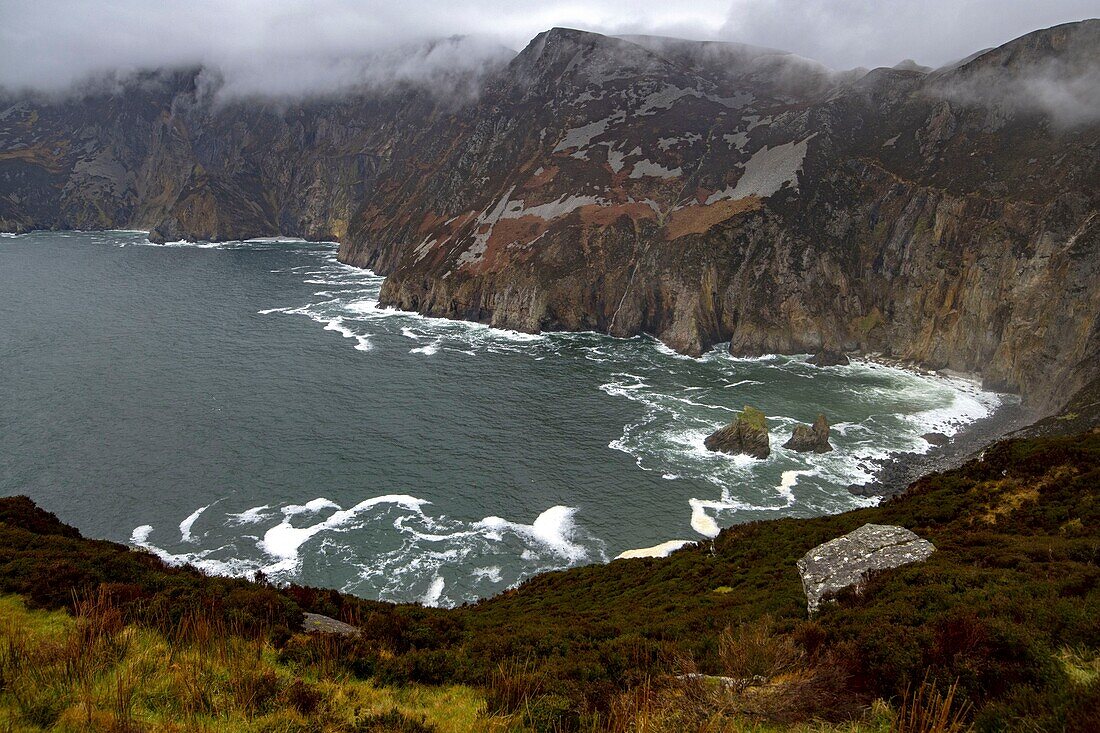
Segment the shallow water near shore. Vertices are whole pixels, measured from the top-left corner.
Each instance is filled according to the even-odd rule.
[[[152,245],[138,232],[62,232],[3,237],[0,250],[0,494],[25,493],[88,535],[136,544],[171,560],[230,575],[262,572],[271,579],[334,587],[370,598],[451,605],[490,595],[542,571],[608,560],[625,551],[704,540],[723,526],[759,519],[838,512],[867,504],[845,486],[872,479],[872,459],[928,448],[922,433],[950,433],[993,412],[1003,400],[965,380],[928,376],[865,362],[818,370],[796,355],[735,360],[719,346],[699,360],[679,356],[651,338],[613,339],[596,334],[521,334],[383,309],[376,299],[383,278],[336,262],[334,245],[275,240],[236,243]],[[709,453],[702,441],[749,403],[768,414],[774,454],[764,462]],[[833,425],[832,454],[800,454],[780,448],[796,422],[810,422],[823,411]]]

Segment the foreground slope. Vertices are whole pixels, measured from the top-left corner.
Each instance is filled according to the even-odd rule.
[[[107,596],[121,618],[171,635],[197,613],[245,638],[268,638],[288,664],[314,660],[377,684],[470,684],[484,688],[489,711],[540,729],[627,729],[642,719],[667,722],[650,730],[690,729],[709,719],[740,725],[746,721],[791,725],[815,719],[867,721],[867,703],[878,697],[898,705],[907,690],[929,679],[944,689],[953,683],[980,730],[1087,730],[1100,696],[1100,407],[1083,399],[1043,436],[1003,441],[959,469],[922,478],[903,495],[880,506],[830,517],[759,522],[725,529],[715,542],[681,550],[666,559],[623,560],[539,576],[497,597],[452,610],[382,604],[319,589],[270,587],[241,580],[205,577],[191,568],[167,568],[155,557],[114,544],[87,540],[23,498],[0,499],[0,591],[22,594],[32,606],[73,607],[75,599]],[[874,576],[859,595],[848,594],[809,620],[795,562],[809,549],[867,523],[905,526],[937,546],[929,560]],[[311,643],[289,633],[301,626],[302,610],[330,614],[359,626],[361,636]],[[723,675],[742,683],[699,689],[685,683],[684,672]],[[1066,428],[1084,426],[1087,432],[1065,435]]]

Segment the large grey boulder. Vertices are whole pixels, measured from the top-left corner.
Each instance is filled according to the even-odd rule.
[[[331,634],[343,636],[356,636],[360,634],[360,630],[354,626],[325,615],[308,612],[304,613],[303,630],[308,633]]]
[[[853,585],[858,590],[870,572],[894,568],[927,559],[935,550],[933,544],[905,528],[887,525],[866,524],[852,532],[815,547],[799,560],[797,564],[807,598],[807,608],[811,615],[817,612],[823,603]]]

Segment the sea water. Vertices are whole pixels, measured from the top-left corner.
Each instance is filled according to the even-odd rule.
[[[225,243],[152,245],[141,232],[58,232],[3,237],[0,249],[0,495],[26,494],[87,534],[143,547],[172,563],[189,563],[206,571],[333,587],[370,598],[450,606],[500,592],[539,572],[632,555],[661,555],[692,542],[706,542],[725,526],[758,519],[839,512],[867,504],[845,487],[873,478],[873,461],[897,452],[927,450],[924,432],[948,433],[992,413],[1004,399],[965,380],[920,374],[867,362],[816,369],[801,355],[737,359],[718,346],[698,360],[677,354],[651,338],[614,339],[595,333],[530,335],[381,308],[377,298],[383,277],[336,262],[336,245],[273,240]],[[773,451],[767,460],[710,453],[702,441],[749,403],[768,415]],[[832,423],[833,453],[803,454],[781,448],[797,422],[811,422],[822,411]]]

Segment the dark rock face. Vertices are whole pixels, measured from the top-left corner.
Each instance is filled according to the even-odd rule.
[[[850,364],[850,360],[847,355],[842,352],[831,350],[823,350],[818,352],[807,361],[807,363],[820,367],[844,365]]]
[[[797,564],[807,598],[807,608],[810,616],[817,612],[822,604],[848,588],[859,589],[869,573],[898,567],[927,559],[936,549],[933,545],[905,528],[887,525],[866,524],[852,532],[818,546],[808,552]]]
[[[743,411],[736,420],[707,437],[704,444],[708,450],[733,454],[746,454],[759,459],[767,458],[770,454],[770,441],[764,414],[756,408],[745,406]]]
[[[950,442],[950,438],[944,434],[936,432],[923,434],[922,437],[925,441],[934,446],[943,446]]]
[[[152,239],[226,239],[279,234],[340,241],[340,260],[386,274],[382,302],[435,316],[473,320],[524,331],[589,329],[623,337],[648,332],[680,352],[696,355],[725,340],[735,354],[875,351],[935,368],[981,373],[988,386],[1023,393],[1030,408],[1053,408],[1100,372],[1100,122],[1027,106],[1020,86],[1041,72],[1079,79],[1098,72],[1100,21],[1084,21],[1038,31],[948,69],[931,72],[912,66],[838,75],[790,55],[733,44],[609,37],[562,28],[542,33],[507,64],[487,75],[478,98],[446,104],[416,90],[289,103],[209,103],[195,70],[149,74],[121,90],[67,101],[0,98],[0,229],[137,227],[152,229]]]
[[[809,452],[824,453],[833,450],[829,441],[830,427],[825,415],[820,414],[812,426],[799,424],[795,426],[791,438],[782,447],[802,452]]]

